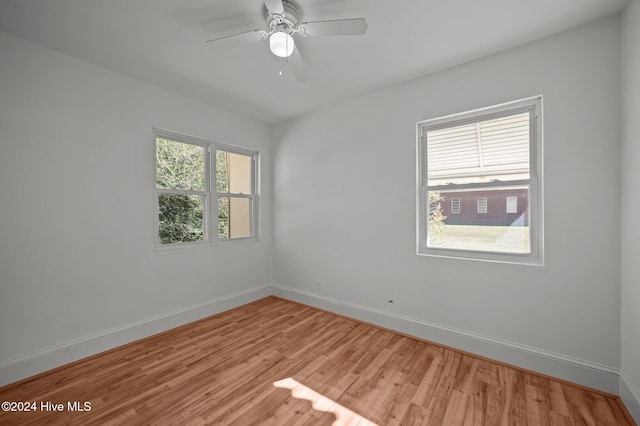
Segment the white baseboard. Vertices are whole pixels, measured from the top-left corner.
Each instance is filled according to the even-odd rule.
[[[136,322],[95,334],[79,338],[21,356],[0,362],[0,387],[5,385],[60,366],[136,340],[150,336],[190,322],[234,308],[268,296],[272,294],[272,286],[255,287],[243,292],[210,300]]]
[[[638,399],[620,376],[620,371],[615,368],[535,348],[476,334],[453,328],[330,298],[297,289],[279,286],[264,286],[204,302],[99,333],[66,342],[18,357],[0,362],[0,387],[48,370],[151,335],[273,295],[312,306],[403,333],[526,369],[562,379],[620,396],[636,420],[640,417],[640,405]]]
[[[536,372],[565,380],[615,395],[619,395],[619,369],[548,351],[448,327],[363,306],[333,299],[297,289],[279,286],[273,286],[273,295],[329,311],[430,341]]]
[[[622,401],[626,407],[629,412],[637,423],[640,424],[640,393],[636,388],[635,392],[624,379],[624,373],[621,373],[619,381],[619,394]]]

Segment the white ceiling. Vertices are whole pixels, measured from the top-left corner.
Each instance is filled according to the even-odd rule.
[[[314,111],[363,94],[530,41],[605,16],[620,13],[628,0],[406,0],[394,2],[389,0],[299,0],[304,21],[365,17],[369,28],[365,36],[308,38],[297,41],[312,78],[309,83],[298,83],[281,61],[270,53],[267,42],[255,43],[224,51],[216,51],[205,44],[206,40],[252,29],[265,29],[263,0],[0,0],[0,30],[103,67],[269,124]],[[277,75],[281,65],[284,76]]]

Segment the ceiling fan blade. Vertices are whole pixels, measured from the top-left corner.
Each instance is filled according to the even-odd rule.
[[[297,47],[295,46],[293,52],[288,58],[288,62],[291,69],[297,81],[301,83],[308,82],[310,79],[309,73]]]
[[[354,18],[352,19],[333,20],[323,21],[306,22],[299,25],[301,35],[312,37],[319,36],[359,35],[362,35],[366,33],[368,26],[365,18]]]
[[[273,14],[283,14],[284,12],[284,7],[282,1],[283,0],[264,0],[265,5],[268,11],[272,13]]]
[[[226,36],[206,41],[207,45],[214,48],[225,49],[235,47],[244,44],[267,40],[267,32],[262,30],[252,30],[245,32]]]

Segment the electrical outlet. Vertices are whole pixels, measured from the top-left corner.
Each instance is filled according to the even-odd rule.
[[[316,280],[316,290],[319,291],[320,291],[321,288],[320,284],[320,280]]]

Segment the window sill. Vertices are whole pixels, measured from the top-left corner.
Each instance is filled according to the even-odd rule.
[[[172,253],[216,247],[229,246],[234,246],[240,244],[247,244],[259,242],[259,239],[254,237],[249,237],[245,238],[238,238],[230,240],[219,241],[214,243],[206,242],[199,242],[176,244],[158,245],[154,247],[154,253]]]
[[[544,260],[543,256],[536,256],[529,254],[525,254],[485,252],[457,250],[423,248],[419,248],[416,254],[419,256],[442,258],[461,260],[465,260],[496,263],[521,265],[530,266],[536,266],[540,267],[544,266]]]

